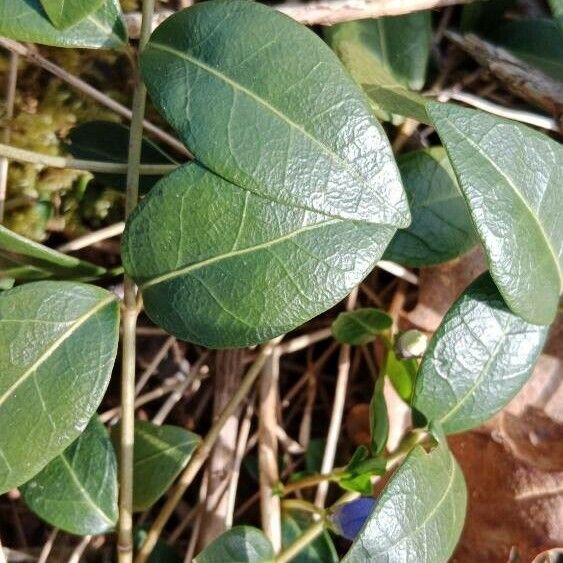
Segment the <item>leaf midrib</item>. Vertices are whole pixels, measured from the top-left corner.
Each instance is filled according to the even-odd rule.
[[[318,146],[335,161],[340,163],[341,167],[345,170],[359,183],[368,189],[370,189],[366,179],[355,170],[330,147],[322,142],[300,125],[294,121],[263,98],[254,92],[215,68],[186,53],[164,44],[151,41],[147,47],[167,52],[194,65],[230,85],[233,90],[238,91],[252,98],[259,104],[288,124],[292,128],[298,131]]]
[[[114,527],[115,523],[94,501],[90,494],[84,487],[80,481],[73,468],[68,461],[64,453],[59,456],[59,458],[67,470],[71,478],[76,485],[79,491],[85,499],[87,503],[95,510],[110,527]]]
[[[268,248],[286,240],[289,240],[300,234],[305,232],[341,222],[343,220],[337,219],[331,219],[326,221],[303,227],[277,238],[239,250],[230,251],[184,267],[176,269],[156,277],[140,285],[141,290],[145,290],[150,287],[167,281],[224,260],[243,255]]]
[[[491,158],[478,144],[469,137],[450,119],[446,116],[444,118],[456,132],[458,132],[467,142],[473,148],[493,167],[506,182],[523,204],[528,211],[539,230],[551,255],[560,279],[560,291],[563,286],[563,272],[557,256],[549,238],[546,233],[541,222],[513,181]]]
[[[37,370],[62,344],[66,340],[81,326],[88,320],[93,317],[96,313],[115,300],[115,296],[111,295],[98,302],[99,303],[84,314],[73,321],[73,325],[59,336],[40,356],[8,389],[0,398],[0,407],[7,401],[15,390],[37,371]]]

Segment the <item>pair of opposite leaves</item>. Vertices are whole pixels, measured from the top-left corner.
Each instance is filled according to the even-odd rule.
[[[145,80],[154,102],[198,159],[198,163],[184,166],[160,182],[129,219],[122,250],[125,268],[142,289],[146,311],[155,322],[180,338],[215,347],[251,345],[288,331],[335,304],[371,270],[397,229],[409,225],[409,211],[393,155],[382,129],[371,114],[364,97],[322,41],[306,28],[259,4],[237,0],[229,3],[211,1],[171,17],[154,33],[140,60]],[[536,323],[550,322],[553,297],[537,314],[515,306],[510,286],[521,281],[501,278],[507,273],[497,267],[512,259],[496,256],[488,249],[494,277],[511,308]],[[433,120],[445,130],[453,118],[442,104],[434,104]],[[541,262],[546,256],[538,241],[536,257]],[[465,173],[465,162],[457,162],[458,173]],[[470,154],[462,155],[469,164],[475,160]]]

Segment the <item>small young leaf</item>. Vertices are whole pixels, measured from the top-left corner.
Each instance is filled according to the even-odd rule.
[[[347,312],[340,313],[331,326],[332,333],[335,339],[342,343],[352,345],[361,345],[366,344],[374,340],[377,336],[391,327],[392,323],[392,319],[384,312],[374,308],[365,308]]]
[[[11,428],[10,432],[0,432],[0,494],[26,482],[40,471],[47,463],[60,454],[80,435],[95,412],[106,390],[117,351],[119,316],[119,306],[116,298],[105,290],[94,286],[72,282],[39,281],[31,283],[0,293],[0,424],[0,428]]]
[[[446,433],[460,432],[478,426],[502,408],[514,396],[527,380],[540,353],[547,335],[548,327],[530,324],[509,310],[488,274],[484,274],[469,286],[447,313],[432,340],[419,370],[412,405],[430,421],[438,421]]]
[[[0,278],[7,277],[24,280],[52,277],[85,279],[99,276],[104,274],[106,269],[64,254],[26,238],[0,225]]]
[[[559,143],[526,126],[485,113],[450,104],[430,102],[427,109],[446,148],[487,255],[491,274],[507,304],[515,313],[536,324],[548,324],[555,318],[563,280],[563,166],[563,149]]]
[[[273,549],[269,541],[263,533],[258,529],[246,526],[237,526],[224,533],[215,540],[194,559],[194,563],[272,563],[275,558]]]
[[[31,510],[48,523],[67,532],[80,535],[99,534],[109,531],[114,527],[117,519],[117,466],[115,453],[106,429],[95,415],[78,439],[61,454],[49,462],[45,468],[21,488],[25,501]]]
[[[118,0],[105,0],[100,7],[70,29],[63,31],[59,30],[49,19],[42,6],[40,0],[0,0],[0,35],[21,41],[33,42],[52,46],[72,48],[94,48],[123,49],[127,41],[127,34]]]
[[[324,43],[308,29],[260,3],[236,0],[202,2],[167,19],[153,34],[141,57],[142,74],[155,104],[202,163],[185,166],[159,182],[130,217],[123,239],[124,268],[141,286],[147,315],[177,337],[213,347],[232,347],[256,344],[292,329],[336,304],[367,274],[381,254],[396,227],[409,225],[410,216],[394,160],[383,130],[370,113],[365,98]],[[209,111],[209,99],[214,99],[214,111]],[[213,41],[202,40],[213,34]]]
[[[53,24],[59,29],[65,29],[76,24],[98,9],[103,4],[105,0],[40,0],[42,6]]]
[[[405,401],[409,401],[412,395],[414,387],[414,383],[418,368],[418,363],[416,359],[404,360],[399,360],[393,350],[388,350],[384,367],[384,374],[388,376],[395,389],[401,398]]]
[[[362,20],[343,23],[324,28],[323,33],[328,43],[334,48],[343,42],[355,41],[369,47],[373,59],[401,85],[405,88],[413,90],[419,90],[424,86],[431,45],[431,13],[427,11],[420,11],[405,15]],[[370,69],[359,71],[369,73]]]
[[[371,433],[371,449],[373,457],[379,455],[386,447],[389,431],[389,423],[387,406],[383,391],[383,387],[384,377],[379,377],[376,383],[374,392],[370,404],[369,413]]]
[[[342,561],[348,563],[363,563],[367,561],[374,563],[447,563],[462,532],[465,514],[467,493],[461,470],[446,446],[439,444],[428,454],[420,445],[413,449],[404,462],[394,474],[378,499],[377,504],[346,555]]]
[[[159,426],[143,421],[135,421],[134,454],[133,507],[134,511],[143,511],[148,509],[163,495],[186,464],[200,441],[200,437],[178,426],[167,425]],[[119,426],[115,426],[112,430],[112,440],[117,443],[119,436]]]
[[[118,123],[97,120],[85,123],[72,129],[69,135],[69,143],[66,147],[73,157],[80,159],[89,159],[98,161],[122,163],[127,162],[130,128]],[[178,164],[175,160],[157,145],[147,138],[143,138],[142,145],[141,160],[142,164]],[[95,178],[103,184],[118,189],[125,190],[126,180],[126,174],[118,174],[96,173]],[[141,194],[147,193],[162,176],[141,175],[139,181],[139,189]]]
[[[338,563],[339,559],[330,535],[325,531],[312,542],[307,545],[300,553],[291,560],[292,563]],[[286,548],[298,539],[311,524],[311,520],[300,513],[284,513],[282,517],[282,547]]]
[[[466,204],[460,191],[454,172],[443,147],[434,147],[399,156],[398,162],[412,214],[412,224],[406,229],[397,231],[384,255],[385,259],[413,267],[429,266],[439,264],[460,256],[478,244],[478,238]]]

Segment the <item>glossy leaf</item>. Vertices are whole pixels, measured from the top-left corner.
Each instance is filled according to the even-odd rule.
[[[90,278],[102,275],[107,271],[103,268],[64,254],[22,236],[0,225],[0,278],[6,277],[25,280],[43,278],[55,276],[62,278]]]
[[[388,376],[396,391],[403,400],[409,401],[412,395],[414,388],[414,383],[418,368],[418,363],[416,359],[402,360],[398,358],[393,350],[388,350],[384,367],[384,373]]]
[[[447,433],[464,431],[477,426],[489,418],[507,404],[526,382],[541,351],[548,331],[548,327],[530,324],[509,310],[488,274],[484,274],[467,289],[447,313],[432,340],[419,370],[412,405],[430,421],[438,421]]]
[[[338,563],[339,559],[330,535],[325,531],[319,536],[300,551],[295,557],[291,559],[291,563]],[[284,513],[282,517],[282,547],[286,548],[298,539],[312,523],[310,519],[299,513]]]
[[[349,40],[356,41],[368,47],[371,55],[397,82],[407,89],[418,90],[424,86],[431,45],[431,13],[427,11],[420,11],[404,15],[361,20],[343,23],[324,28],[323,32],[329,44],[333,46]],[[369,73],[367,69],[363,71]]]
[[[128,159],[128,151],[130,128],[121,124],[107,121],[91,121],[74,128],[70,131],[67,149],[75,158],[108,162],[125,163]],[[159,147],[147,138],[143,138],[142,142],[141,163],[146,164],[178,164],[175,160]],[[103,184],[115,188],[125,190],[126,182],[126,174],[116,174],[96,173],[95,178]],[[162,176],[141,175],[139,181],[139,191],[143,194],[152,188]]]
[[[357,345],[366,344],[374,340],[377,336],[391,327],[392,323],[392,319],[384,312],[374,308],[364,308],[348,312],[340,313],[331,326],[331,330],[335,339],[344,344]]]
[[[557,310],[563,275],[563,166],[563,147],[550,138],[526,126],[488,114],[454,105],[445,105],[433,102],[428,105],[428,111],[446,149],[471,213],[473,220],[486,252],[492,276],[507,304],[515,312],[530,322],[548,325],[554,318]]]
[[[60,47],[124,49],[127,41],[127,32],[122,18],[120,5],[118,0],[105,0],[102,5],[73,27],[64,31],[59,30],[49,19],[42,6],[40,0],[0,0],[0,35],[21,41],[25,41]]]
[[[372,269],[397,226],[409,224],[408,208],[390,148],[381,127],[371,115],[363,97],[328,48],[310,31],[275,11],[257,3],[234,0],[228,3],[208,1],[170,17],[156,30],[142,56],[143,73],[153,100],[206,168],[197,164],[186,165],[165,178],[152,190],[130,218],[123,239],[124,266],[141,287],[147,314],[158,324],[180,338],[215,347],[243,346],[264,341],[298,326],[341,300]],[[240,28],[254,30],[241,39]],[[209,98],[214,100],[214,111],[209,111]],[[212,33],[213,41],[202,41]]]
[[[367,561],[374,563],[446,563],[453,551],[463,528],[467,496],[463,475],[456,461],[444,445],[438,445],[429,454],[419,445],[412,451],[393,475],[378,500],[377,504],[346,555],[342,561],[348,563],[363,563]]]
[[[71,533],[80,535],[99,534],[109,531],[114,527],[117,519],[117,466],[115,453],[106,429],[96,416],[94,417],[79,438],[61,454],[50,461],[44,469],[22,487],[21,491],[29,508],[44,520],[56,527]]]
[[[65,29],[78,23],[101,6],[105,0],[40,0],[42,6],[54,26],[60,29]]]
[[[563,34],[560,26],[555,20],[540,18],[535,19],[526,19],[511,21],[495,29],[491,36],[495,42],[511,51],[515,56],[531,65],[536,67],[554,79],[563,83]]]
[[[39,281],[31,283],[0,293],[0,428],[12,430],[0,432],[0,494],[26,482],[40,471],[47,463],[60,454],[80,435],[94,414],[106,390],[117,351],[119,314],[118,302],[112,294],[98,287],[72,282]]]
[[[194,563],[228,563],[232,562],[243,563],[272,563],[275,558],[271,544],[264,534],[258,529],[247,526],[237,526],[224,533],[215,540],[198,555],[194,558]]]
[[[361,21],[339,24],[327,29],[325,33],[328,42],[356,82],[362,86],[369,98],[375,113],[380,119],[398,123],[402,121],[395,116],[407,116],[424,123],[430,123],[425,110],[427,99],[407,89],[381,62],[373,35],[376,27],[373,19]]]
[[[445,151],[441,146],[408,153],[399,157],[398,162],[410,206],[412,217],[412,224],[406,229],[397,231],[385,253],[384,258],[407,266],[416,267],[436,265],[460,256],[478,244],[478,237],[474,227],[465,201],[461,193],[454,173]]]
[[[135,421],[134,454],[133,507],[135,511],[144,511],[151,507],[168,489],[174,480],[187,463],[200,440],[198,436],[178,426],[166,425],[159,426],[143,421]],[[118,442],[119,426],[115,426],[112,432],[114,443]]]

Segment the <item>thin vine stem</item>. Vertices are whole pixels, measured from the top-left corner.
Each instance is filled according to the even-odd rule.
[[[136,558],[134,563],[146,563],[162,531],[185,492],[207,459],[224,425],[245,399],[259,375],[267,359],[273,352],[281,337],[279,337],[262,346],[253,363],[248,370],[241,382],[239,387],[196,450],[187,465],[176,484],[171,490],[167,499],[149,531],[145,540]]]
[[[6,144],[0,143],[0,156],[7,159],[25,163],[36,164],[56,168],[81,170],[100,173],[112,173],[116,174],[128,172],[129,164],[87,160],[47,155],[14,147]],[[151,164],[147,165],[139,165],[137,173],[143,175],[164,175],[176,169],[179,165],[171,164]]]
[[[121,388],[121,408],[120,457],[119,480],[120,489],[119,504],[118,549],[119,563],[131,563],[133,558],[133,459],[135,404],[136,333],[136,325],[139,308],[137,302],[137,290],[133,280],[126,275],[124,281],[122,355]],[[134,68],[135,80],[129,146],[126,188],[125,217],[129,216],[138,203],[139,179],[143,128],[146,100],[146,88],[141,78],[137,62]],[[143,14],[139,52],[143,50],[150,36],[152,18],[154,10],[155,0],[143,0]]]

